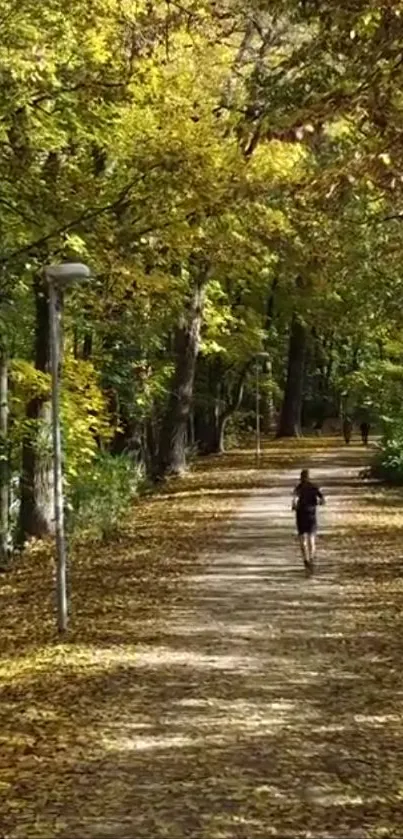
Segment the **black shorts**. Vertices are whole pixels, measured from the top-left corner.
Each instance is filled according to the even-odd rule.
[[[316,533],[317,525],[316,510],[308,509],[297,510],[296,517],[297,529],[299,535],[310,534]]]

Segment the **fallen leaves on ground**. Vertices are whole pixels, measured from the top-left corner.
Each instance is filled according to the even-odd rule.
[[[171,610],[186,602],[186,586],[182,585],[183,569],[197,563],[200,551],[207,546],[239,502],[237,484],[251,488],[254,482],[254,466],[245,472],[243,458],[231,457],[231,470],[222,470],[220,458],[212,458],[184,479],[170,481],[164,489],[137,503],[130,523],[112,544],[85,544],[70,558],[71,628],[65,643],[60,643],[55,630],[55,569],[52,545],[35,543],[0,582],[2,624],[0,644],[1,723],[0,732],[0,826],[6,837],[57,837],[72,823],[80,825],[81,811],[74,804],[83,787],[90,798],[87,815],[83,812],[83,823],[97,812],[104,790],[94,787],[91,765],[106,754],[100,733],[112,717],[114,703],[129,690],[139,644],[155,641]],[[84,778],[79,764],[90,764],[89,774]],[[113,789],[120,784],[113,774],[109,781]],[[70,815],[63,813],[71,796]]]
[[[82,546],[71,561],[72,629],[65,643],[59,643],[54,631],[53,562],[50,549],[36,544],[1,581],[2,631],[1,635],[0,822],[2,839],[150,839],[262,839],[267,836],[330,837],[398,837],[401,832],[403,789],[403,752],[401,650],[402,625],[401,538],[403,503],[400,494],[361,482],[357,475],[366,458],[358,447],[340,449],[332,441],[310,440],[297,444],[272,444],[265,448],[259,472],[250,449],[196,463],[192,474],[137,504],[130,524],[113,544]],[[290,480],[310,460],[318,472],[328,469],[326,523],[320,545],[321,569],[316,580],[304,580],[295,548],[289,505]],[[264,512],[256,514],[246,499],[254,489]],[[241,501],[246,505],[236,525],[227,522]]]

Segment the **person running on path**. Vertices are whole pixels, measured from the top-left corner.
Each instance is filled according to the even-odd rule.
[[[360,425],[360,429],[362,441],[364,446],[368,446],[368,442],[370,427],[370,425],[366,420],[362,421]]]
[[[349,417],[345,417],[343,421],[343,433],[344,439],[346,444],[350,444],[352,433],[353,428],[353,424],[350,418]]]
[[[319,488],[311,482],[308,469],[302,469],[300,481],[293,491],[292,509],[296,512],[296,522],[303,561],[306,571],[312,573],[314,569],[314,563],[316,552],[317,510],[318,503],[322,506],[325,502],[323,494]]]

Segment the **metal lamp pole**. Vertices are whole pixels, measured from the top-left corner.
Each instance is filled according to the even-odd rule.
[[[89,278],[90,272],[88,267],[80,263],[68,263],[49,266],[44,269],[49,288],[49,321],[52,388],[52,427],[53,449],[53,479],[55,531],[57,562],[57,621],[59,633],[66,632],[68,625],[68,616],[66,544],[64,522],[63,469],[63,459],[60,414],[60,380],[62,303],[64,289],[75,281]]]
[[[64,527],[64,512],[61,433],[60,416],[60,389],[59,368],[61,343],[60,338],[60,324],[59,320],[61,313],[57,303],[61,303],[61,295],[54,283],[50,281],[49,286],[50,351],[51,359],[52,389],[52,426],[53,448],[53,480],[55,531],[57,562],[57,607],[58,629],[61,634],[67,630],[68,616],[66,576],[66,551]]]
[[[256,354],[255,358],[256,368],[256,462],[258,469],[260,465],[261,449],[261,440],[260,417],[260,362],[268,359],[270,354],[263,352]]]

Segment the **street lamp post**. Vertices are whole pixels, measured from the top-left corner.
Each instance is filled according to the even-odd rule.
[[[49,289],[49,314],[50,348],[52,387],[52,427],[53,449],[53,479],[55,531],[57,562],[57,619],[59,632],[63,633],[67,630],[68,622],[68,611],[66,573],[66,547],[64,523],[63,473],[61,428],[60,417],[60,373],[61,351],[61,323],[63,294],[65,289],[76,281],[82,281],[90,277],[90,269],[82,263],[66,263],[58,265],[50,265],[45,268],[45,274]]]
[[[269,354],[265,352],[256,353],[255,359],[256,379],[256,463],[258,468],[260,466],[261,448],[260,412],[260,362],[269,359]]]

